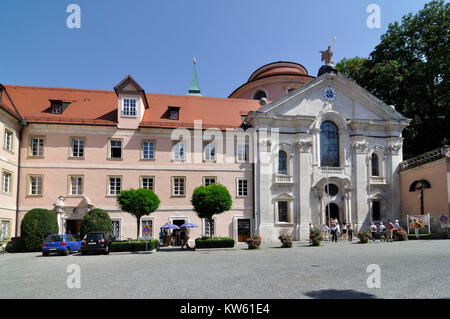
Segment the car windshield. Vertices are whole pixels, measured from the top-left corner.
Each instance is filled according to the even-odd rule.
[[[101,233],[91,233],[86,235],[86,239],[91,240],[96,240],[101,239],[103,238],[103,234]]]
[[[56,242],[63,241],[63,236],[48,236],[45,241],[48,242]]]

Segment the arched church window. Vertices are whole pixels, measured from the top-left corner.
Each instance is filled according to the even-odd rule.
[[[321,166],[339,167],[339,143],[338,128],[333,122],[329,121],[325,121],[321,124],[320,131],[320,144],[321,162]]]
[[[379,176],[379,164],[378,157],[374,152],[371,157],[372,175],[373,176]]]
[[[278,159],[279,159],[278,164],[278,174],[282,174],[287,175],[287,154],[284,150],[280,150],[279,152]]]
[[[262,98],[267,98],[267,96],[265,92],[261,90],[258,90],[254,95],[253,99],[258,100],[260,100]]]

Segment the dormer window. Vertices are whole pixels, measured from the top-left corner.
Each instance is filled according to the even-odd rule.
[[[169,119],[172,120],[178,120],[179,118],[179,109],[177,108],[169,108]]]
[[[135,99],[129,98],[125,98],[121,100],[123,101],[122,102],[121,115],[124,116],[128,116],[133,117],[137,116],[137,108],[136,110],[137,100]]]
[[[71,103],[72,102],[60,100],[49,100],[50,102],[50,113],[53,114],[63,114],[63,113]]]
[[[60,104],[52,104],[51,107],[51,113],[54,114],[62,114],[62,105]]]

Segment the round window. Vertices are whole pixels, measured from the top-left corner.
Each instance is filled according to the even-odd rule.
[[[334,184],[329,184],[325,187],[325,191],[328,195],[333,196],[335,196],[338,192],[339,191],[338,187]]]

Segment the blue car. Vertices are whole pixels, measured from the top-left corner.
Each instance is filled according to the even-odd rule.
[[[60,253],[67,256],[72,252],[81,250],[81,240],[77,240],[73,235],[69,234],[63,234],[61,235],[49,235],[45,240],[42,246],[42,255],[47,257],[50,253],[55,252]]]

